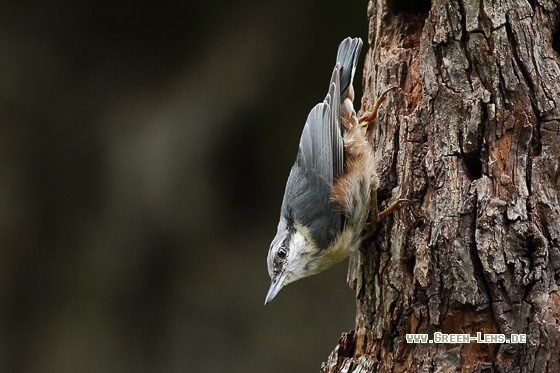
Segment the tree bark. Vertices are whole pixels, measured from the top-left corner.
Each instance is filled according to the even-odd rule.
[[[379,158],[380,189],[377,196],[384,206],[398,198],[409,198],[416,202],[397,211],[380,224],[376,234],[350,262],[349,283],[357,292],[357,313],[355,330],[342,335],[339,344],[323,365],[322,372],[430,372],[434,371],[491,372],[560,372],[560,164],[560,60],[554,34],[558,26],[559,0],[435,0],[430,3],[372,0],[368,6],[370,48],[365,61],[363,110],[370,110],[378,94],[393,86],[401,88],[390,93],[371,129],[371,141]],[[431,339],[435,332],[459,334],[526,334],[526,343],[407,343],[406,333],[427,333]]]

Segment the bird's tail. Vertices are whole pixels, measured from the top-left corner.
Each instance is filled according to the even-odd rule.
[[[358,60],[362,45],[362,40],[359,38],[352,38],[348,37],[341,42],[338,49],[337,58],[336,62],[341,66],[340,84],[341,90],[341,102],[344,102],[349,88],[352,84]]]

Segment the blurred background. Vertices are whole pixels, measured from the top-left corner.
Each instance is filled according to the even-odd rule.
[[[62,1],[4,2],[0,12],[0,310],[0,372],[317,372],[344,332],[354,328],[355,297],[346,284],[346,261],[327,272],[287,286],[268,307],[263,305],[270,282],[266,267],[266,256],[277,225],[283,191],[307,114],[326,94],[339,42],[347,36],[367,37],[366,1],[289,0],[282,2],[239,0],[226,2]],[[361,66],[356,79],[360,98]]]

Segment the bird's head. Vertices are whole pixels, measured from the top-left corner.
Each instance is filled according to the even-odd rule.
[[[269,274],[271,278],[271,284],[265,301],[265,305],[271,301],[284,286],[298,280],[318,273],[332,265],[324,260],[324,250],[320,250],[314,242],[308,230],[303,226],[299,224],[289,224],[283,219],[281,219],[276,236],[272,242],[268,255],[267,261]]]

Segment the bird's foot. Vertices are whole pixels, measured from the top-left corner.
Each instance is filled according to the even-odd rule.
[[[386,216],[396,209],[400,208],[405,204],[412,204],[414,201],[407,199],[400,199],[391,204],[381,212],[378,212],[377,203],[376,193],[372,193],[372,195],[369,221],[366,223],[364,235],[364,239],[366,240],[372,236],[375,232],[378,223],[382,221]]]
[[[404,204],[413,203],[413,201],[408,199],[400,199],[390,205],[385,209],[379,213],[378,213],[376,222],[378,222],[382,220],[390,213],[394,210],[402,207]]]
[[[377,99],[374,106],[373,110],[371,112],[367,112],[363,115],[358,118],[359,124],[359,125],[363,127],[367,127],[370,123],[373,123],[376,118],[378,110],[380,106],[386,99],[389,92],[398,88],[399,87],[391,87],[380,95]]]

